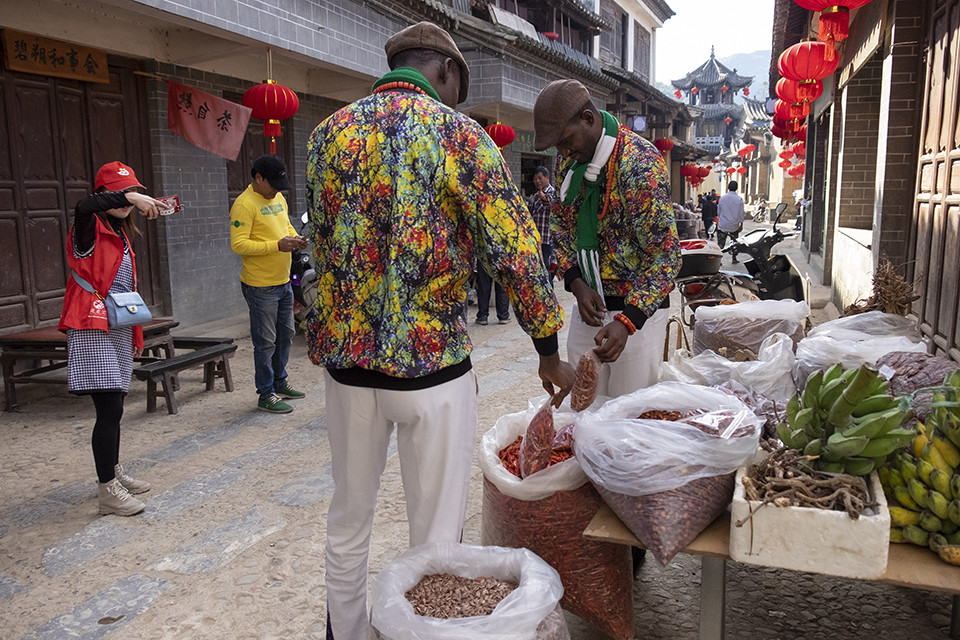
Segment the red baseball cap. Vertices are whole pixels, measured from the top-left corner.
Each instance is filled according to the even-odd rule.
[[[138,180],[132,168],[118,161],[114,161],[106,164],[101,167],[97,173],[95,181],[95,190],[104,187],[110,191],[121,191],[133,187],[138,187],[145,188]]]

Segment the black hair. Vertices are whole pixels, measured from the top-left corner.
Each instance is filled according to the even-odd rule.
[[[728,190],[733,192],[737,191],[738,187],[738,185],[737,181],[733,180],[731,180],[728,185]]]
[[[404,50],[397,53],[387,62],[391,70],[401,67],[411,67],[417,69],[422,69],[434,62],[442,63],[449,56],[436,50],[420,48],[413,48]]]
[[[543,166],[538,166],[535,170],[535,175],[542,175],[548,179],[550,178],[550,171],[547,167]]]

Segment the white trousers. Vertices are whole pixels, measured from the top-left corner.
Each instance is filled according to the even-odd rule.
[[[623,351],[614,363],[602,363],[598,384],[598,395],[612,397],[617,397],[656,384],[670,313],[669,309],[658,309],[635,334],[629,337]],[[597,346],[594,339],[600,328],[588,325],[582,319],[576,302],[571,313],[572,317],[567,339],[568,361],[575,367],[583,354]],[[609,311],[603,321],[604,325],[614,321],[614,317],[618,312]]]
[[[327,606],[335,640],[367,640],[371,634],[367,604],[367,584],[369,545],[381,475],[384,470],[391,433],[396,425],[401,474],[406,502],[411,547],[430,542],[460,542],[462,533],[477,424],[477,377],[472,370],[454,380],[425,390],[397,391],[341,385],[325,371],[327,424],[334,490],[327,517],[326,570]]]

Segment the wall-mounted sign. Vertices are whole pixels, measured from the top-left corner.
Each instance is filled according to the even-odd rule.
[[[67,78],[96,83],[109,83],[109,77],[106,52],[91,48],[11,30],[3,30],[3,54],[6,70]]]
[[[511,150],[521,153],[542,155],[547,156],[556,156],[556,151],[554,147],[541,151],[535,151],[534,147],[535,135],[534,131],[517,130],[515,140],[511,146]]]

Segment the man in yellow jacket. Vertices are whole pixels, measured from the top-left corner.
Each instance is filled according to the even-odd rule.
[[[305,394],[291,387],[287,380],[286,367],[295,330],[293,308],[293,294],[290,282],[291,251],[307,248],[307,239],[297,234],[289,221],[286,199],[280,192],[291,189],[283,160],[276,155],[268,154],[256,159],[251,170],[252,182],[236,199],[231,209],[231,250],[242,257],[241,288],[249,309],[251,336],[254,347],[255,375],[259,410],[274,413],[290,413],[293,407],[283,400],[303,398]]]

